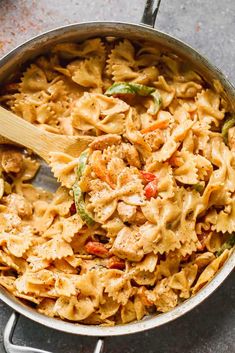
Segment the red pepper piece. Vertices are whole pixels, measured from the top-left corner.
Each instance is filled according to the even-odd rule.
[[[125,262],[117,257],[115,256],[114,256],[110,258],[108,262],[108,268],[111,269],[117,269],[121,270],[125,269]]]
[[[156,179],[157,178],[156,175],[155,175],[152,173],[148,172],[140,171],[140,173],[142,177],[146,182],[150,182]]]
[[[145,195],[147,199],[149,199],[153,197],[156,197],[158,192],[158,184],[157,186],[158,182],[157,179],[152,180],[154,181],[149,182],[146,186],[144,190],[145,190]]]
[[[90,241],[85,245],[85,249],[87,253],[93,255],[104,258],[108,256],[109,254],[109,252],[107,248],[101,243],[97,242]]]

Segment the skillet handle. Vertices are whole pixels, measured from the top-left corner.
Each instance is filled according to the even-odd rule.
[[[141,20],[141,24],[143,24],[147,26],[154,27],[156,19],[159,9],[161,2],[161,0],[157,0],[156,8],[153,11],[153,5],[154,7],[155,0],[146,0],[146,2],[144,12]]]
[[[15,345],[12,342],[13,335],[20,315],[18,313],[14,312],[13,312],[10,317],[7,323],[3,334],[3,338],[4,346],[6,353],[52,353],[47,351],[34,348]],[[93,353],[101,353],[103,352],[104,344],[104,340],[102,339],[98,339],[95,349]]]

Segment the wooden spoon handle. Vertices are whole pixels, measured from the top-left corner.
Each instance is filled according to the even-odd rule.
[[[11,112],[0,106],[0,135],[20,145],[22,145],[33,150],[35,152],[42,157],[45,158],[43,151],[46,149],[48,153],[47,132],[43,131],[44,130],[39,129],[30,123],[21,118],[17,116]]]

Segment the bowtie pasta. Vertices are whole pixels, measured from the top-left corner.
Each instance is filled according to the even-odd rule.
[[[195,293],[211,280],[229,256],[235,241],[235,119],[226,100],[186,63],[174,54],[148,44],[112,38],[94,38],[79,44],[71,43],[58,44],[47,55],[38,57],[22,74],[17,82],[6,84],[1,90],[0,103],[39,128],[58,134],[71,135],[90,135],[95,139],[78,158],[50,151],[51,167],[55,176],[62,184],[53,195],[30,184],[40,165],[29,152],[22,152],[14,146],[2,146],[0,157],[0,284],[18,298],[34,306],[39,312],[49,316],[86,324],[113,325],[142,319],[145,315],[168,311]]]

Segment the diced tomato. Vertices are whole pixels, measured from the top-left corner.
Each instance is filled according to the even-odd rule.
[[[125,262],[117,257],[116,256],[113,256],[109,259],[108,264],[108,268],[111,269],[116,269],[123,270],[125,267]]]
[[[76,207],[75,203],[71,203],[73,204],[70,206],[70,214],[72,215],[76,214]]]
[[[156,197],[158,192],[158,180],[156,179],[152,180],[154,181],[149,182],[146,186],[144,190],[145,190],[145,195],[147,199],[150,199],[152,197]]]
[[[86,250],[88,254],[95,255],[99,257],[105,258],[106,257],[109,255],[109,252],[102,243],[90,241],[85,245],[85,250]]]
[[[156,179],[157,177],[152,173],[148,172],[140,171],[140,173],[142,177],[146,182],[150,182]]]

